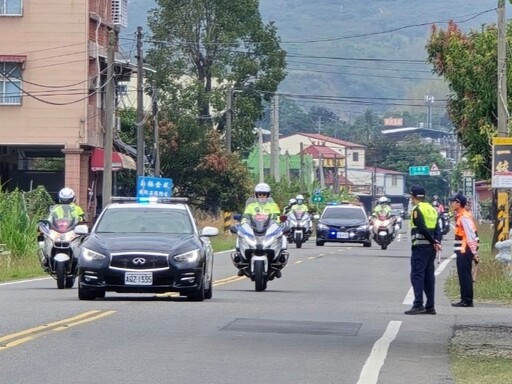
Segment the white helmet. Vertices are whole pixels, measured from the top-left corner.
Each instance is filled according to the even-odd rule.
[[[269,198],[271,193],[271,189],[269,185],[265,183],[260,183],[258,184],[257,184],[254,190],[255,197],[261,202],[265,202]]]
[[[380,205],[381,204],[386,204],[388,203],[388,199],[384,196],[382,197],[380,197],[378,201]]]
[[[304,199],[303,195],[300,194],[296,196],[296,198],[297,204],[301,205],[303,203]]]
[[[289,201],[289,205],[291,206],[292,205],[297,204],[297,200],[295,198],[291,198]]]
[[[59,191],[59,202],[63,204],[68,204],[72,203],[75,199],[75,194],[73,190],[71,188],[65,187]]]

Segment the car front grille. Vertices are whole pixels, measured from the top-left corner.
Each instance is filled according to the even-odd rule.
[[[148,253],[127,253],[125,254],[112,254],[110,265],[111,268],[134,270],[142,270],[169,269],[168,257],[166,254]]]

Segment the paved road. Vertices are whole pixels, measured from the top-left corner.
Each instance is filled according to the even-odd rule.
[[[450,306],[440,287],[437,291],[437,315],[406,316],[402,312],[410,307],[409,258],[409,242],[405,232],[385,252],[381,248],[331,244],[319,248],[310,241],[300,249],[291,248],[290,262],[283,272],[283,277],[269,283],[267,291],[258,293],[248,278],[237,278],[228,253],[216,254],[214,298],[201,303],[188,302],[180,298],[149,295],[129,295],[108,293],[106,299],[89,302],[78,301],[76,289],[57,291],[54,280],[46,279],[0,285],[0,383],[88,383],[98,381],[105,383],[164,383],[175,382],[221,384],[240,383],[312,384],[323,383],[393,384],[414,382],[422,384],[451,383],[448,346],[454,324],[461,323],[479,313],[482,317],[484,309],[474,308],[470,315]],[[453,264],[447,261],[437,279],[440,286]],[[445,255],[451,254],[447,245]]]

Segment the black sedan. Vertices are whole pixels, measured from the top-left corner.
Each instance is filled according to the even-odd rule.
[[[201,301],[212,297],[212,285],[213,251],[208,237],[218,235],[218,228],[206,227],[199,233],[189,206],[181,200],[171,199],[164,201],[154,199],[144,202],[129,201],[112,203],[104,209],[81,247],[78,265],[78,296],[80,300],[92,300],[104,297],[107,291],[123,293],[155,293],[178,292],[193,301]]]
[[[371,236],[368,219],[362,206],[351,204],[344,204],[340,205],[326,206],[316,225],[316,246],[323,246],[326,242],[349,243],[361,243],[366,247],[371,247]]]

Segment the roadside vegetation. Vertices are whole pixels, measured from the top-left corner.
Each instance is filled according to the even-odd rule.
[[[489,328],[471,327],[456,330],[454,338],[450,347],[453,373],[456,383],[473,384],[492,384],[509,382],[512,375],[512,342],[510,338],[512,330],[502,327]],[[512,305],[512,277],[511,270],[505,265],[495,259],[496,251],[491,247],[493,234],[493,228],[489,225],[479,225],[480,247],[479,253],[481,260],[479,264],[474,288],[476,305],[487,303],[495,303],[499,305]],[[454,301],[459,301],[459,287],[457,274],[454,270],[446,281],[445,290],[447,295]]]

